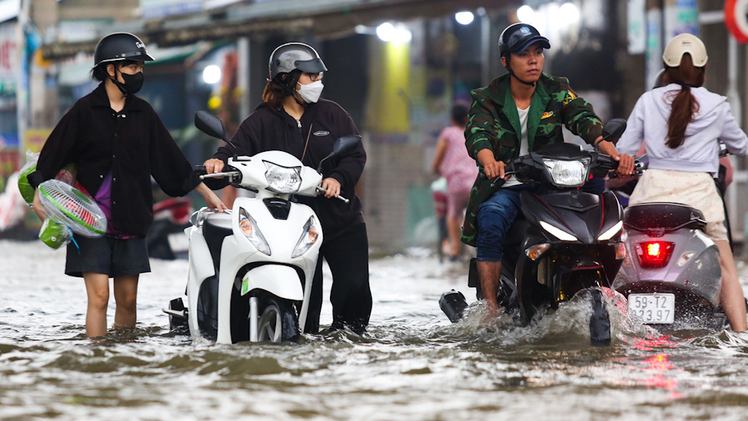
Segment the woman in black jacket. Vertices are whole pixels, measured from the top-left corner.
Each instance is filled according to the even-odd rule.
[[[113,33],[101,39],[95,50],[92,77],[101,82],[93,92],[80,99],[59,122],[45,143],[38,160],[37,169],[26,178],[34,188],[46,180],[53,179],[61,169],[72,163],[77,167],[76,180],[92,195],[107,217],[107,231],[104,237],[91,239],[75,235],[75,243],[68,244],[65,274],[84,278],[87,293],[86,333],[88,337],[105,336],[107,329],[106,315],[109,297],[109,278],[113,277],[116,306],[114,328],[134,327],[136,322],[136,302],[139,274],[151,271],[145,238],[153,218],[151,175],[166,193],[173,196],[182,196],[195,189],[204,197],[208,206],[222,210],[226,207],[211,190],[201,182],[149,103],[133,95],[142,87],[144,61],[153,61],[140,39],[130,33]],[[43,221],[46,217],[37,191],[34,198],[34,210]]]
[[[220,172],[229,157],[235,155],[251,155],[270,150],[283,150],[297,157],[307,166],[317,168],[321,160],[331,152],[334,141],[340,137],[359,133],[349,114],[336,103],[319,98],[322,88],[322,75],[327,69],[316,51],[307,44],[294,42],[279,46],[271,55],[269,65],[270,77],[263,94],[263,103],[244,121],[231,139],[231,143],[218,149],[213,158],[204,163],[208,173]],[[361,145],[353,154],[329,163],[323,169],[322,187],[327,191],[324,197],[298,199],[312,207],[320,219],[324,235],[313,283],[309,313],[305,325],[305,333],[316,333],[319,328],[319,319],[322,302],[322,256],[328,262],[333,279],[330,299],[333,309],[332,331],[347,326],[359,335],[365,331],[371,312],[372,301],[369,283],[368,254],[368,242],[361,201],[355,194],[355,187],[362,173],[366,159],[365,149]],[[349,203],[328,199],[339,195],[349,198]]]

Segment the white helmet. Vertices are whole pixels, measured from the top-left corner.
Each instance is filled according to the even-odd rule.
[[[666,45],[662,58],[667,67],[678,67],[681,63],[682,56],[686,53],[690,54],[694,67],[704,67],[708,59],[706,48],[703,42],[697,37],[691,34],[684,33],[676,36]]]

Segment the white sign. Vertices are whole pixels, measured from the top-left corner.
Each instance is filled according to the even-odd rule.
[[[18,56],[16,34],[16,23],[7,23],[5,24],[0,24],[0,95],[7,95],[14,94],[16,91],[18,72]]]
[[[663,48],[660,37],[662,29],[661,20],[662,12],[658,9],[651,9],[646,12],[647,18],[647,40],[645,78],[646,82],[645,86],[647,90],[652,89],[658,72],[663,68],[662,59]]]
[[[20,11],[21,5],[21,0],[0,0],[0,22],[4,22],[17,17]]]
[[[645,0],[627,0],[627,23],[628,45],[628,54],[642,54],[646,51],[647,35],[646,6]]]
[[[153,19],[176,15],[191,13],[202,11],[202,0],[140,0],[140,4],[142,12],[142,17],[145,19]]]

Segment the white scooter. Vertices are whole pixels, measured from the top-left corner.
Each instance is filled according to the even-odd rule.
[[[323,234],[318,218],[310,207],[291,201],[292,195],[316,196],[322,190],[319,186],[322,180],[320,171],[304,166],[297,158],[283,151],[268,151],[251,156],[233,156],[222,173],[202,175],[203,179],[226,177],[231,185],[255,192],[255,198],[236,198],[232,210],[220,213],[203,208],[190,217],[191,226],[185,230],[189,240],[189,273],[186,291],[188,304],[185,308],[182,298],[173,299],[164,311],[169,317],[172,330],[189,329],[193,339],[200,336],[222,343],[235,343],[248,340],[276,342],[295,341],[303,331],[308,311],[314,273]],[[195,116],[195,126],[207,134],[227,141],[221,119],[199,110]],[[347,136],[337,140],[331,153],[326,159],[351,153],[361,142],[360,136]]]

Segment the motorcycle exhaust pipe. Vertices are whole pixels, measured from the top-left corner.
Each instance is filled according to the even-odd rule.
[[[441,309],[447,316],[452,323],[457,323],[463,316],[464,311],[468,305],[464,296],[461,292],[453,289],[442,294],[439,300],[439,305]]]

